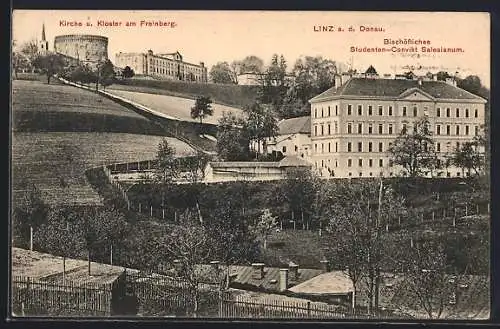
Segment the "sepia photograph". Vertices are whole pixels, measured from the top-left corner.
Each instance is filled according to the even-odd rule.
[[[490,206],[490,14],[480,12],[91,10],[16,10],[12,12],[11,46],[10,167],[10,317],[15,318],[147,318],[352,321],[490,320]]]

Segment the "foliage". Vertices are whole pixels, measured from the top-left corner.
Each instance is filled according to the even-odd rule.
[[[266,143],[268,138],[274,138],[278,132],[278,128],[277,121],[268,108],[257,102],[256,102],[251,105],[244,108],[246,119],[244,123],[244,129],[248,135],[251,141],[256,141],[258,149],[256,154],[260,154],[260,148],[262,143],[264,153],[267,153],[267,145]]]
[[[285,97],[287,89],[286,72],[287,64],[283,55],[279,56],[274,54],[271,60],[271,64],[268,66],[263,75],[260,82],[259,95],[258,100],[262,103],[271,105],[272,108],[276,109],[281,106]]]
[[[243,60],[233,62],[232,65],[235,66],[237,74],[252,73],[262,73],[264,69],[264,63],[262,59],[254,55],[248,55],[250,56],[246,56]]]
[[[79,65],[72,69],[69,75],[69,79],[72,81],[79,82],[83,84],[93,83],[97,81],[97,75],[87,66],[81,65]]]
[[[389,149],[389,153],[391,160],[394,164],[402,166],[406,173],[411,177],[415,177],[427,174],[427,171],[431,171],[437,167],[437,158],[434,149],[434,142],[430,128],[430,124],[427,118],[425,117],[414,123],[413,131],[408,132],[408,129],[403,129],[392,145]]]
[[[452,78],[452,76],[447,72],[443,71],[439,71],[436,75],[438,77],[436,77],[438,81],[444,81],[448,78]]]
[[[200,124],[202,124],[202,120],[208,116],[212,116],[213,114],[212,101],[209,97],[204,96],[200,96],[196,98],[195,104],[191,109],[191,116],[194,120],[198,118],[200,120]]]
[[[125,66],[125,67],[122,72],[122,74],[123,78],[127,79],[128,78],[132,78],[135,74],[134,70],[129,66]]]
[[[102,63],[98,66],[98,77],[99,77],[98,81],[103,87],[104,88],[114,83],[116,79],[116,75],[115,73],[114,66],[111,61],[108,59]],[[97,89],[97,84],[96,87]]]
[[[54,54],[50,54],[46,55],[40,55],[36,57],[33,61],[33,66],[36,68],[41,70],[41,72],[47,75],[47,83],[50,84],[50,80],[53,75],[61,72],[66,64],[64,59],[60,55]]]
[[[277,217],[273,216],[269,209],[264,209],[254,225],[250,229],[255,232],[255,233],[261,240],[263,244],[263,249],[266,250],[267,248],[267,241],[268,237],[272,232],[272,231],[276,229],[278,223],[276,222]]]
[[[218,124],[217,141],[217,154],[223,159],[227,161],[244,161],[249,159],[249,151],[250,139],[247,133],[247,130],[241,128],[245,122],[231,112],[223,112],[222,116],[219,120]]]
[[[204,171],[206,166],[211,159],[203,153],[199,152],[194,156],[190,156],[182,159],[182,165],[185,170],[190,174],[188,178],[191,183],[196,183],[204,179]]]
[[[481,81],[479,77],[474,75],[470,75],[465,78],[461,80],[458,81],[457,84],[458,87],[463,89],[474,94],[478,95],[479,92],[482,86]]]
[[[175,148],[168,143],[168,139],[164,138],[158,146],[158,149],[156,157],[156,176],[159,181],[164,184],[172,182],[179,174],[178,162],[175,157]]]
[[[470,177],[473,170],[475,175],[479,175],[484,167],[484,157],[479,150],[480,143],[476,141],[471,142],[467,142],[463,143],[460,147],[456,148],[452,156],[451,161],[453,165],[457,167],[462,168],[462,174],[466,169]]]
[[[217,64],[213,65],[209,73],[210,78],[213,83],[230,84],[236,84],[237,82],[237,78],[230,66],[227,62],[218,62]]]

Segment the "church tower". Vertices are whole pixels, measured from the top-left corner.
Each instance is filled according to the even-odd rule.
[[[48,42],[46,39],[45,31],[45,27],[43,23],[42,28],[42,38],[38,45],[38,52],[43,55],[47,54],[48,50]]]

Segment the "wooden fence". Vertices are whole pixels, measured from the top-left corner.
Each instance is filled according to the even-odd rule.
[[[52,282],[46,282],[27,277],[14,277],[12,281],[12,312],[17,316],[80,316],[84,315],[91,316],[108,316],[112,314],[112,304],[113,284],[78,283],[67,281],[63,284]]]
[[[223,298],[220,304],[220,309],[219,316],[226,318],[268,318],[305,319],[399,319],[410,318],[406,315],[382,314],[377,315],[355,314],[348,312],[343,312],[337,305],[322,304],[306,301],[267,300],[259,301],[253,301],[247,297],[238,296],[234,299]]]

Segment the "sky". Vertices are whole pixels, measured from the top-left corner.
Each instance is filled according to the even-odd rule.
[[[490,18],[488,13],[430,12],[380,12],[290,11],[167,11],[27,10],[14,10],[12,22],[12,38],[17,44],[41,38],[42,24],[45,24],[46,35],[51,50],[55,36],[67,34],[94,34],[109,37],[108,56],[113,61],[117,52],[145,52],[149,49],[156,53],[162,53],[179,51],[187,62],[194,63],[204,62],[209,68],[218,62],[240,60],[249,55],[259,56],[267,65],[274,53],[283,54],[290,69],[300,56],[319,56],[350,65],[359,71],[364,71],[372,64],[380,74],[386,73],[391,74],[404,72],[406,66],[421,67],[423,72],[436,72],[442,70],[453,73],[458,71],[461,78],[471,74],[478,75],[485,86],[490,87]],[[387,52],[383,53],[363,52],[364,47],[371,48],[375,47],[392,49],[392,45],[384,45],[384,39],[400,40],[409,39],[428,41],[431,48],[444,47],[461,48],[462,52],[444,53],[423,53],[419,44],[417,53]],[[168,22],[168,26],[141,26],[141,21],[155,21]],[[98,26],[98,20],[121,23],[121,26]],[[83,26],[64,26],[63,22],[81,22]],[[396,45],[408,50],[414,45]],[[137,26],[126,26],[126,22],[136,22]],[[362,31],[363,27],[376,29],[376,31]],[[351,46],[362,50],[352,52]],[[328,31],[318,32],[323,26]]]

